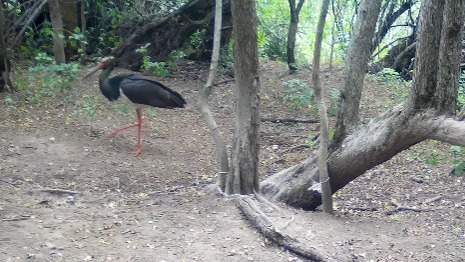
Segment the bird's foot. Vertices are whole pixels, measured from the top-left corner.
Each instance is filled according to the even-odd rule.
[[[110,134],[106,137],[111,138],[113,138],[120,134],[121,132],[126,131],[126,130],[131,128],[139,126],[137,122],[136,124],[130,125],[126,127],[120,128],[115,130]]]
[[[142,153],[142,146],[143,145],[139,144],[137,145],[136,146],[136,152],[135,150],[136,155],[134,156],[139,157],[140,157]]]

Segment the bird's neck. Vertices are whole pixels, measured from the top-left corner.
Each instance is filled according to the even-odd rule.
[[[100,87],[103,87],[104,82],[110,75],[113,69],[113,67],[111,66],[109,67],[102,71],[102,72],[99,77],[99,83]]]

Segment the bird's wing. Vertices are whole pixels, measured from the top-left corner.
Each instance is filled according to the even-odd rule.
[[[134,75],[129,75],[121,81],[120,86],[121,90],[125,96],[133,102],[139,104],[143,104],[152,106],[156,107],[167,108],[183,107],[186,103],[182,96],[176,92],[170,89],[157,81],[145,78],[139,75],[133,74]]]

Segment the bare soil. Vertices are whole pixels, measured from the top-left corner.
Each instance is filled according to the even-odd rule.
[[[299,261],[303,260],[268,242],[247,223],[233,203],[209,190],[216,179],[212,142],[205,125],[195,107],[198,92],[206,76],[206,66],[186,62],[172,77],[159,80],[186,96],[189,105],[187,109],[167,110],[155,109],[146,111],[144,150],[141,158],[134,157],[135,131],[130,131],[114,139],[105,137],[112,129],[134,121],[135,115],[129,105],[123,103],[111,104],[102,98],[96,86],[96,78],[76,83],[71,91],[38,105],[26,104],[19,96],[14,106],[5,104],[4,93],[0,100],[0,261]],[[425,142],[368,172],[335,195],[337,210],[334,216],[282,207],[281,211],[266,210],[278,229],[342,261],[465,261],[465,191],[463,178],[449,176],[448,146],[433,142]],[[301,123],[297,124],[263,122],[261,126],[261,177],[265,177],[302,160],[313,150],[306,145],[317,134],[318,124]],[[295,77],[308,80],[308,71],[288,77],[285,66],[274,63],[263,63],[262,115],[268,117],[317,118],[313,109],[291,110],[282,98],[283,82]],[[225,135],[230,138],[232,131],[234,82],[228,82],[217,87],[211,103]],[[368,81],[361,115],[370,117],[382,112],[392,99],[392,90],[376,82]],[[341,86],[342,70],[323,73],[325,86],[336,89]],[[442,163],[433,167],[426,164],[423,155],[433,149],[440,153]],[[90,117],[83,108],[91,102],[96,104],[96,117]]]

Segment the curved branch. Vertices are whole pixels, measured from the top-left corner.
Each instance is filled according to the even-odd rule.
[[[425,127],[430,126],[434,126],[436,127],[435,131],[430,134],[429,138],[454,145],[465,146],[465,121],[459,121],[455,119],[441,116],[426,122],[425,123]]]

